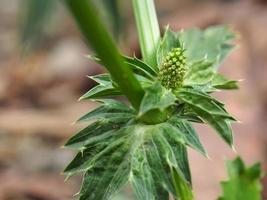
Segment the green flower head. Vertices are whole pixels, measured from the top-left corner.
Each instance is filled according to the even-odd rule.
[[[185,72],[186,58],[184,54],[184,50],[181,48],[173,48],[167,55],[164,59],[160,67],[159,75],[159,79],[161,83],[165,88],[173,90],[183,85],[183,83]]]

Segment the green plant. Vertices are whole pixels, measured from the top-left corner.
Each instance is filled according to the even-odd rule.
[[[99,107],[83,116],[77,121],[95,121],[69,139],[65,146],[76,150],[79,152],[64,171],[67,176],[71,176],[77,173],[84,172],[84,177],[82,187],[79,193],[80,200],[101,200],[109,199],[127,183],[130,182],[139,200],[167,200],[171,195],[174,199],[189,200],[193,199],[193,194],[191,186],[191,177],[187,154],[187,147],[191,147],[205,156],[208,155],[191,123],[205,123],[209,125],[231,146],[233,145],[233,138],[230,124],[236,120],[226,111],[224,104],[210,95],[220,89],[237,89],[237,82],[227,79],[217,71],[220,64],[233,47],[231,43],[235,36],[226,26],[219,26],[211,27],[205,30],[191,29],[179,32],[173,32],[167,27],[162,39],[160,35],[153,0],[132,0],[138,29],[143,60],[133,57],[129,57],[121,55],[97,16],[95,9],[91,2],[86,0],[65,0],[68,6],[85,37],[96,52],[95,56],[88,57],[104,65],[109,73],[89,77],[99,84],[82,96],[81,100],[92,99],[102,103]],[[124,104],[112,98],[119,95],[127,97],[131,105]]]
[[[251,166],[247,167],[246,167],[244,163],[239,156],[235,160],[226,162],[227,170],[228,170],[229,180],[227,181],[223,181],[221,184],[223,191],[223,195],[217,200],[262,200],[261,196],[262,186],[260,182],[260,180],[262,177],[262,173],[261,168],[259,163],[257,163]]]

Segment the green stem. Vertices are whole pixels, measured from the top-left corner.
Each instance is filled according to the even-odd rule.
[[[156,69],[157,69],[157,60],[156,55],[159,43],[160,43],[160,31],[158,22],[155,9],[154,0],[133,0],[132,3],[133,3],[134,13],[136,21],[138,32],[141,50],[143,58],[144,61],[151,66]]]
[[[65,0],[66,4],[73,15],[83,34],[88,43],[91,45],[111,75],[118,85],[120,89],[126,96],[134,107],[138,110],[144,94],[142,87],[134,76],[133,73],[125,63],[118,50],[114,42],[111,38],[106,29],[99,18],[95,8],[90,0]]]

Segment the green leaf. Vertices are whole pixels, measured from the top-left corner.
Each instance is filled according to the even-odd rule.
[[[89,78],[100,84],[98,85],[97,85],[91,89],[81,97],[80,98],[79,100],[90,99],[94,99],[107,97],[120,95],[122,94],[118,88],[114,87],[114,85],[109,75],[107,74],[101,74],[99,75],[93,76],[89,76]]]
[[[202,30],[194,28],[195,29],[190,29],[180,32],[180,40],[186,50],[185,52],[187,59],[189,63],[193,63],[206,57],[209,60],[216,61],[214,64],[214,69],[218,70],[218,65],[228,54],[232,50],[234,46],[229,43],[236,37],[227,26],[214,26],[202,31]]]
[[[161,41],[157,54],[157,63],[159,67],[163,61],[164,58],[172,49],[177,47],[181,47],[180,41],[179,38],[179,34],[174,32],[170,30],[168,26],[167,26],[162,40]]]
[[[140,106],[139,115],[139,116],[143,115],[147,112],[153,110],[158,110],[163,111],[170,106],[175,104],[176,97],[174,96],[170,90],[166,90],[165,88],[160,85],[160,83],[156,82],[155,84],[150,87],[146,89],[146,92]]]
[[[108,97],[121,95],[121,92],[117,89],[115,89],[111,84],[109,85],[98,85],[90,90],[85,94],[81,97],[80,98],[79,100],[89,99],[93,99],[102,98]]]
[[[189,183],[191,179],[185,146],[185,143],[182,136],[176,133],[175,128],[166,123],[156,125],[152,126],[148,125],[139,127],[140,134],[136,133],[136,139],[141,144],[136,149],[135,153],[132,157],[132,165],[133,172],[130,180],[135,188],[139,200],[148,199],[146,200],[155,199],[160,199],[158,196],[158,190],[155,188],[162,188],[177,197],[171,173],[171,169],[178,170],[181,177],[179,184],[186,185],[190,190],[190,185]]]
[[[176,132],[184,137],[185,139],[186,144],[190,146],[199,152],[206,156],[207,156],[207,154],[203,146],[200,141],[198,136],[196,132],[191,124],[185,120],[182,120],[177,117],[174,117],[167,121],[169,123],[177,129]]]
[[[155,80],[156,75],[157,77],[157,72],[150,66],[145,63],[134,56],[135,57],[130,57],[122,55],[123,59],[124,57],[124,62],[131,68],[134,73],[145,77],[150,80]],[[100,64],[103,64],[101,60],[101,59],[94,55],[87,55],[87,57],[91,60]]]
[[[237,121],[225,110],[224,106],[225,105],[211,96],[203,92],[199,91],[195,89],[185,88],[181,88],[177,93],[178,98],[180,98],[186,103],[190,105],[193,110],[195,106],[196,107],[206,112],[208,112],[215,116],[223,117],[230,120],[235,121]]]
[[[104,143],[100,143],[96,146],[88,147],[84,150],[80,151],[68,165],[64,170],[64,174],[68,176],[71,176],[80,172],[86,171],[90,166],[90,164],[94,158],[95,154],[96,155],[105,149],[108,146]]]
[[[130,172],[130,164],[127,158],[130,149],[129,146],[130,141],[130,137],[128,138],[124,138],[117,141],[100,153],[100,154],[93,162],[86,173],[84,177],[83,185],[79,194],[80,196],[80,200],[91,200],[110,199],[114,195],[127,183]]]
[[[157,73],[154,68],[153,68],[147,64],[135,57],[131,57],[123,56],[125,60],[125,61],[131,68],[135,73],[142,75],[150,79],[154,80],[157,75]]]
[[[212,83],[212,87],[219,89],[226,89],[224,90],[230,89],[228,90],[232,89],[236,89],[240,88],[238,86],[238,81],[232,80],[228,80],[222,75],[217,73],[213,78]]]
[[[94,122],[94,123],[88,126],[77,133],[72,137],[69,139],[65,145],[65,147],[83,150],[84,148],[89,146],[90,145],[92,146],[101,141],[105,142],[105,139],[109,139],[107,138],[114,135],[113,133],[123,127],[124,123],[125,125],[128,119],[121,119],[117,118],[117,123],[115,120],[107,121],[108,120]]]
[[[212,81],[215,72],[212,66],[213,64],[214,63],[207,60],[202,60],[191,64],[193,65],[189,67],[186,73],[184,80],[184,84],[187,85],[203,85],[208,83]]]
[[[235,160],[226,162],[227,170],[228,170],[229,180],[227,181],[223,181],[221,184],[223,192],[223,195],[217,200],[260,200],[262,199],[261,195],[262,187],[260,180],[262,176],[262,174],[261,167],[259,163],[253,165],[249,167],[246,167],[244,163],[239,156]]]
[[[230,126],[230,122],[235,120],[234,118],[227,113],[222,104],[213,98],[204,93],[202,93],[193,89],[186,89],[182,88],[184,89],[180,89],[177,95],[179,99],[180,99],[185,103],[189,105],[194,111],[196,113],[206,122],[211,125],[228,144],[231,145],[233,144],[233,140],[232,131]]]
[[[139,200],[160,200],[158,197],[155,182],[153,178],[152,173],[151,167],[148,162],[146,154],[145,147],[141,146],[135,151],[135,152],[132,157],[131,162],[131,167],[132,171],[131,178],[130,180],[133,186],[135,192]]]
[[[179,184],[189,187],[191,179],[186,149],[185,144],[184,135],[179,134],[176,128],[167,123],[162,123],[157,125],[131,124],[121,124],[114,127],[114,123],[108,123],[104,120],[91,125],[74,136],[67,142],[66,146],[79,149],[81,150],[67,167],[64,172],[69,176],[81,172],[86,172],[83,185],[80,194],[80,199],[93,200],[108,199],[128,181],[130,181],[136,189],[137,195],[140,200],[147,199],[168,200],[168,192],[177,197],[170,169],[176,169],[181,177]]]
[[[192,195],[192,193],[190,184],[191,180],[190,170],[189,168],[186,149],[185,148],[185,143],[184,139],[181,135],[177,134],[177,131],[171,126],[167,124],[162,124],[162,126],[156,127],[158,134],[152,134],[153,138],[153,142],[157,147],[159,154],[162,158],[163,163],[169,166],[169,170],[165,169],[165,171],[169,171],[170,177],[173,186],[167,188],[169,192],[171,192],[174,197],[178,199],[180,198],[183,200],[191,200],[190,191]],[[183,193],[176,189],[180,187],[184,187],[182,188],[187,192]],[[177,177],[178,175],[180,179],[174,178],[174,171]],[[163,184],[168,186],[164,181]],[[173,187],[174,189],[176,191],[173,191]]]
[[[101,106],[90,112],[78,119],[78,121],[88,121],[94,119],[108,119],[108,120],[113,122],[117,122],[120,120],[126,121],[130,119],[135,117],[135,110],[122,103],[118,101],[109,99],[110,100],[98,100],[103,103]]]

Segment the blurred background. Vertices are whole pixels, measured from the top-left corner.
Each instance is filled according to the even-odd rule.
[[[74,177],[64,183],[65,177],[60,174],[68,162],[72,159],[74,152],[60,148],[68,138],[86,124],[72,124],[77,118],[97,105],[89,101],[81,102],[76,101],[80,96],[94,85],[86,76],[96,74],[105,70],[90,61],[84,56],[92,52],[86,46],[78,30],[61,1],[51,0],[0,0],[0,200],[61,200],[76,199],[72,196],[79,191],[81,177]],[[190,150],[190,160],[193,178],[193,185],[197,200],[215,200],[221,192],[219,182],[227,177],[224,165],[224,159],[241,155],[245,161],[251,164],[260,160],[266,170],[267,135],[267,0],[157,0],[156,4],[160,23],[162,30],[167,23],[175,31],[192,27],[204,28],[211,25],[224,24],[229,24],[239,36],[236,41],[237,47],[231,55],[224,62],[221,70],[227,77],[240,80],[240,90],[215,94],[218,98],[225,102],[229,111],[243,123],[234,124],[236,152],[232,151],[213,131],[205,126],[197,125],[200,136],[208,151],[211,160],[204,158],[196,152]],[[100,14],[123,52],[129,55],[140,55],[136,30],[133,15],[131,9],[131,1],[119,0],[95,0]],[[132,193],[128,187],[114,200],[134,200]],[[267,191],[264,191],[264,199],[267,199]],[[267,179],[263,180],[263,184],[267,185]]]

